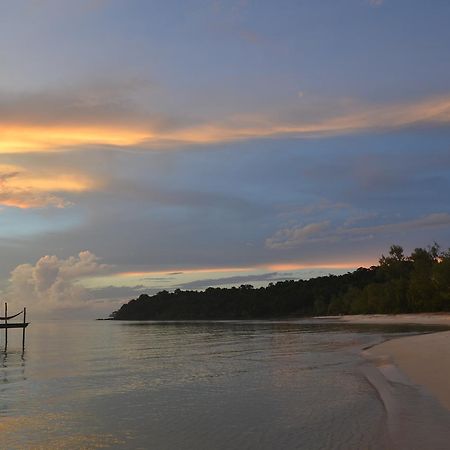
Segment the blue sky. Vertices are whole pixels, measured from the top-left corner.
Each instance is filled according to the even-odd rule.
[[[359,0],[327,1],[231,1],[19,0],[0,4],[0,243],[3,257],[0,262],[0,285],[6,298],[46,314],[100,315],[115,309],[124,299],[161,289],[190,288],[248,283],[260,285],[277,280],[343,272],[372,263],[395,242],[408,250],[437,242],[445,248],[450,247],[450,28],[450,4],[445,1]]]

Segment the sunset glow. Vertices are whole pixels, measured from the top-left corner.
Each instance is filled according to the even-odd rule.
[[[42,152],[61,150],[68,147],[74,148],[93,145],[107,145],[123,147],[156,145],[168,147],[176,147],[183,144],[215,144],[237,140],[245,140],[272,137],[294,136],[319,137],[387,129],[393,129],[418,124],[429,125],[450,124],[450,100],[446,98],[432,98],[409,103],[380,105],[366,105],[350,102],[334,115],[323,120],[299,122],[294,115],[290,120],[284,123],[273,117],[256,114],[245,114],[234,117],[225,117],[220,121],[208,123],[200,123],[191,127],[174,127],[168,130],[156,123],[151,126],[139,125],[132,127],[114,124],[102,126],[91,126],[76,123],[63,126],[4,123],[0,125],[0,153]]]
[[[396,449],[444,449],[450,441],[450,337],[450,255],[450,1],[381,0],[0,0],[0,361],[2,389],[0,407],[0,449],[246,449],[251,450]]]
[[[106,145],[125,146],[135,145],[149,137],[148,133],[130,130],[121,130],[112,126],[108,128],[102,127],[69,126],[65,127],[16,125],[6,125],[0,125],[0,153],[13,153],[42,152],[54,150],[60,150],[66,147],[100,144]]]
[[[0,19],[0,203],[2,255],[0,277],[4,296],[22,301],[35,297],[43,310],[101,308],[108,314],[119,302],[164,290],[248,285],[262,286],[287,279],[302,279],[351,271],[359,267],[371,267],[395,243],[403,246],[406,252],[438,242],[442,248],[450,247],[449,171],[450,107],[448,6],[441,2],[432,8],[416,2],[353,0],[346,2],[287,2],[283,9],[270,2],[235,1],[225,2],[172,2],[70,1],[59,2],[19,0],[2,4]]]

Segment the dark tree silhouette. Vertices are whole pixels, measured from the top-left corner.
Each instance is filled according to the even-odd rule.
[[[296,317],[332,314],[400,313],[450,310],[450,249],[442,252],[436,243],[426,249],[416,248],[410,256],[405,256],[403,248],[397,245],[391,246],[388,256],[381,255],[379,265],[368,268],[360,268],[353,272],[338,276],[331,275],[305,280],[289,280],[270,284],[266,287],[255,288],[251,285],[229,288],[208,288],[204,291],[185,291],[177,289],[172,293],[165,290],[151,297],[145,294],[125,304],[118,310],[111,314],[111,318],[117,320],[182,320],[205,319],[242,319]]]

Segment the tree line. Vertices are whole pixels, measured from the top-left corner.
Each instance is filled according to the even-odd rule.
[[[387,314],[450,311],[450,250],[441,251],[439,245],[435,244],[426,248],[416,248],[409,256],[405,255],[402,246],[392,245],[387,256],[382,255],[378,265],[367,268],[360,268],[353,272],[342,275],[330,275],[304,280],[288,280],[270,284],[265,287],[255,288],[248,284],[230,288],[208,288],[203,291],[181,290],[177,288],[174,292],[162,291],[152,296],[144,294],[130,301],[111,314],[111,320],[204,320],[251,319],[350,314]]]

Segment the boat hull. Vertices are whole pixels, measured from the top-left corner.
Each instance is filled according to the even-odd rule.
[[[15,323],[1,324],[0,322],[0,329],[11,328],[25,328],[30,324],[28,323]]]

